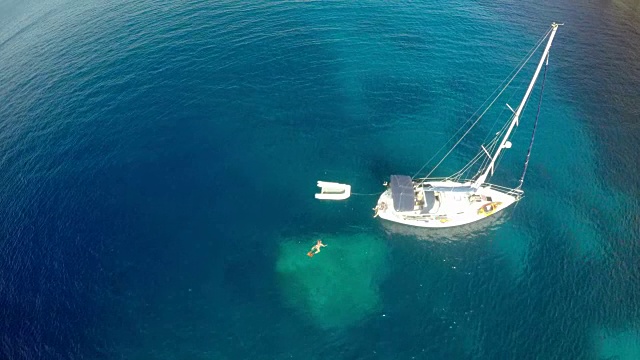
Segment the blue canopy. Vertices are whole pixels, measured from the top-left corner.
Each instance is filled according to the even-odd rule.
[[[410,211],[414,209],[415,198],[414,197],[413,181],[412,181],[411,177],[402,175],[391,175],[390,180],[390,185],[393,202],[394,207],[395,211]]]

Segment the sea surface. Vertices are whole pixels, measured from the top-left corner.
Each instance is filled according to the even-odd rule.
[[[311,1],[134,1],[0,1],[0,359],[640,359],[640,39],[640,4],[636,1]],[[524,186],[525,198],[498,218],[448,231],[423,231],[387,224],[372,216],[376,197],[391,174],[413,175],[457,132],[555,21],[562,23],[552,47],[536,136]],[[537,87],[492,181],[505,186],[517,186],[531,136],[540,91]],[[449,175],[471,158],[506,106],[501,102],[433,175]],[[315,201],[316,180],[350,183],[357,194],[342,202]],[[514,107],[527,82],[516,82],[507,100]],[[329,245],[311,259],[305,255],[318,238]],[[533,67],[523,68],[524,79],[532,75]]]

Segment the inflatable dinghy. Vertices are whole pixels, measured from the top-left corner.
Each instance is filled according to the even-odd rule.
[[[317,186],[321,188],[321,192],[314,195],[316,199],[327,200],[343,200],[349,198],[351,194],[351,186],[346,184],[337,183],[331,182],[318,181]]]

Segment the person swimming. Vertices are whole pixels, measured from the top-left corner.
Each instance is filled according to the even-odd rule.
[[[321,247],[325,247],[328,245],[323,244],[321,240],[319,239],[316,244],[311,249],[307,254],[310,257],[314,257],[312,256],[320,252]]]

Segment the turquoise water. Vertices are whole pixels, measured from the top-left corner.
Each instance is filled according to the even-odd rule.
[[[169,2],[145,0],[136,2],[7,2],[0,4],[0,227],[0,354],[9,359],[413,359],[608,359],[636,359],[640,350],[640,216],[640,178],[636,149],[640,136],[640,9],[631,2],[594,3],[416,2]],[[355,196],[344,202],[317,202],[313,197],[316,179],[350,183],[358,193],[378,193],[390,174],[414,174],[471,115],[516,65],[553,21],[564,22],[553,45],[536,140],[524,188],[527,196],[504,216],[482,225],[432,233],[391,226],[372,218],[373,196]],[[517,185],[534,118],[531,106],[493,180],[501,185]],[[461,148],[436,176],[456,169],[478,150],[473,144]],[[310,260],[305,253],[321,237],[328,246]],[[488,121],[470,141],[481,141],[493,122]]]

